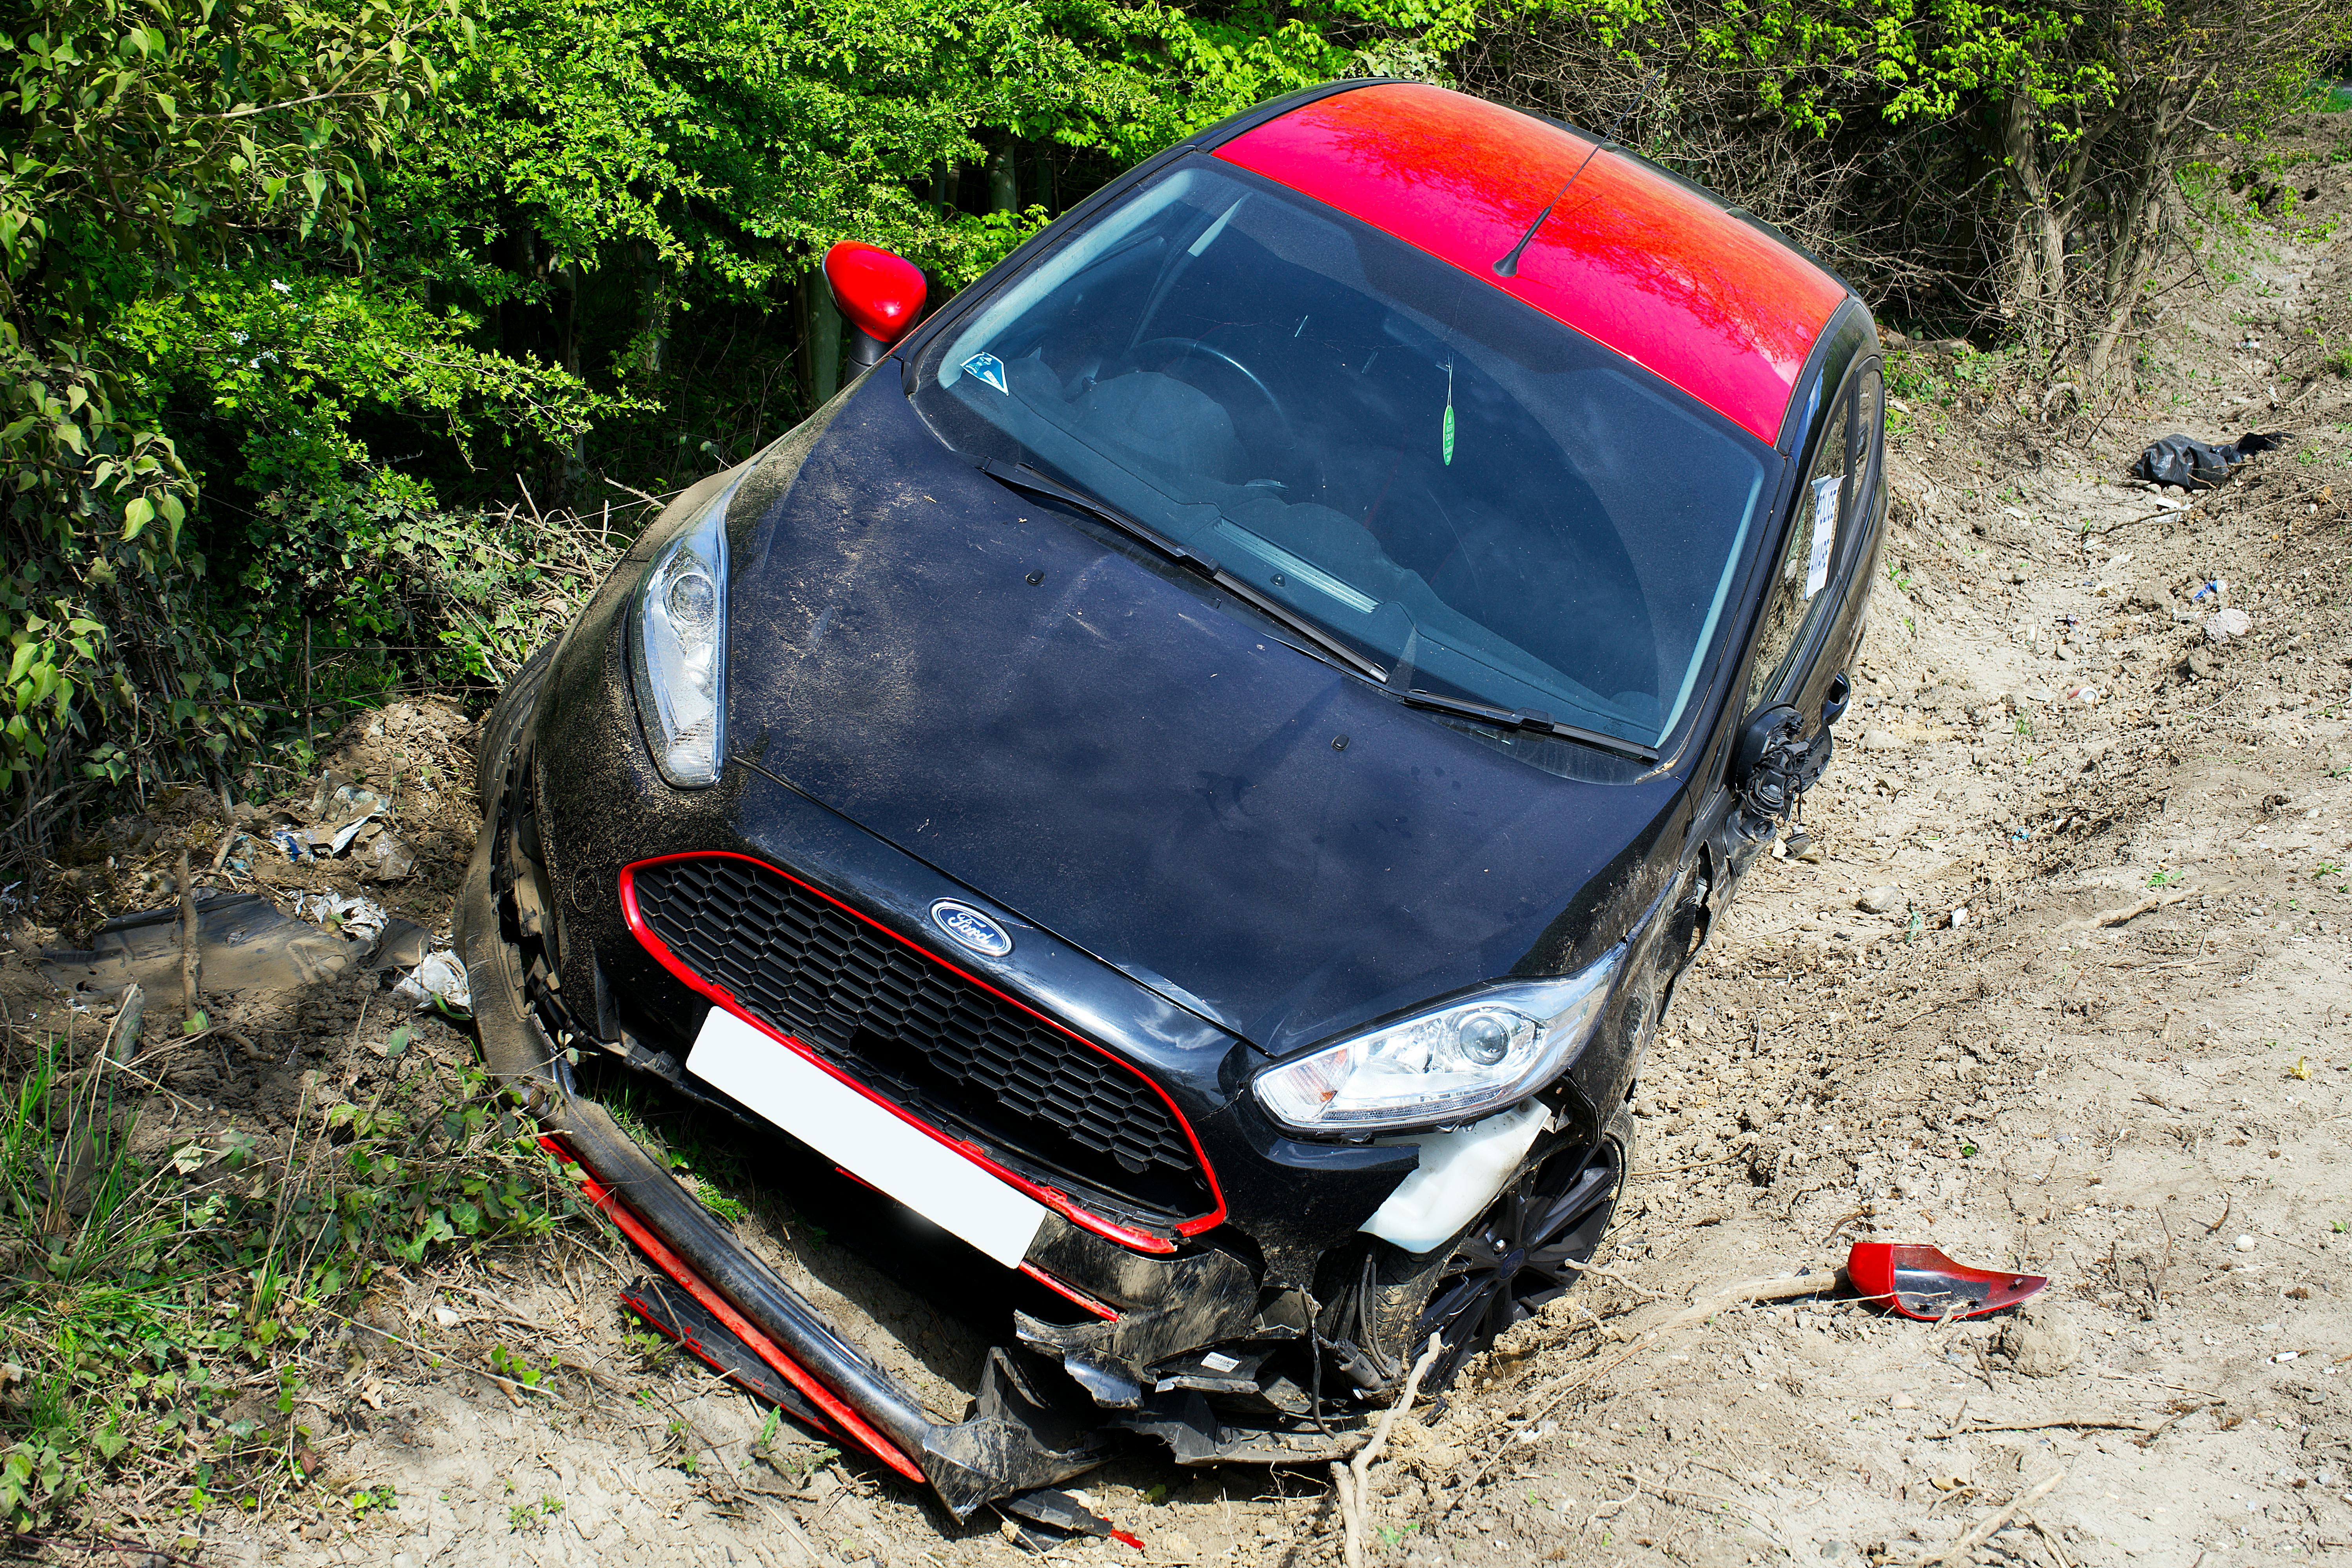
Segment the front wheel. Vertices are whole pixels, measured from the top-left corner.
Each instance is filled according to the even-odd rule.
[[[1400,1381],[1435,1332],[1443,1349],[1422,1387],[1430,1393],[1446,1388],[1467,1359],[1489,1347],[1500,1333],[1570,1291],[1599,1250],[1633,1165],[1636,1136],[1629,1109],[1620,1103],[1596,1139],[1582,1143],[1557,1142],[1540,1151],[1479,1216],[1447,1246],[1417,1257],[1379,1241],[1365,1260],[1357,1304],[1359,1325],[1381,1373]]]

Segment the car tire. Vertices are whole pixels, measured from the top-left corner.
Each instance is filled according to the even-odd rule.
[[[507,758],[533,710],[551,668],[556,644],[550,643],[531,655],[504,688],[481,724],[476,750],[478,800],[486,816],[492,808],[494,795],[503,778]]]
[[[1594,1139],[1544,1143],[1489,1207],[1444,1247],[1415,1256],[1384,1242],[1374,1242],[1357,1296],[1358,1327],[1377,1373],[1398,1383],[1437,1332],[1444,1348],[1421,1386],[1432,1394],[1448,1387],[1465,1362],[1491,1345],[1496,1334],[1575,1288],[1582,1266],[1596,1259],[1633,1164],[1637,1134],[1629,1107],[1620,1103]]]

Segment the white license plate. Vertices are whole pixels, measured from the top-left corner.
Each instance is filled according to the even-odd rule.
[[[1010,1268],[1021,1264],[1048,1211],[1043,1205],[730,1013],[714,1005],[688,1057],[689,1070],[849,1171]]]

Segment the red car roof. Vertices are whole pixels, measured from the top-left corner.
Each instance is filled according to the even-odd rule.
[[[1520,257],[1516,277],[1498,278],[1492,269],[1590,154],[1594,143],[1553,124],[1450,90],[1417,84],[1381,84],[1321,99],[1244,132],[1217,149],[1218,156],[1326,203],[1486,280],[1644,366],[1767,441],[1774,442],[1802,363],[1847,290],[1839,281],[1798,252],[1654,169],[1606,149],[1592,158]]]

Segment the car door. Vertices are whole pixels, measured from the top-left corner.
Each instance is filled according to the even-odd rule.
[[[1803,715],[1808,736],[1836,724],[1852,701],[1851,665],[1860,641],[1884,527],[1886,506],[1883,441],[1884,386],[1877,357],[1861,357],[1846,376],[1805,483],[1797,495],[1797,511],[1760,626],[1743,708],[1749,716],[1775,704],[1791,704]]]
[[[1878,358],[1860,354],[1843,378],[1791,507],[1790,523],[1768,575],[1734,732],[1738,733],[1768,709],[1786,704],[1799,710],[1805,734],[1819,747],[1849,707],[1853,696],[1850,668],[1860,639],[1885,523],[1885,498],[1883,449],[1884,390]],[[1728,870],[1735,878],[1769,842],[1727,830],[1717,837]]]

